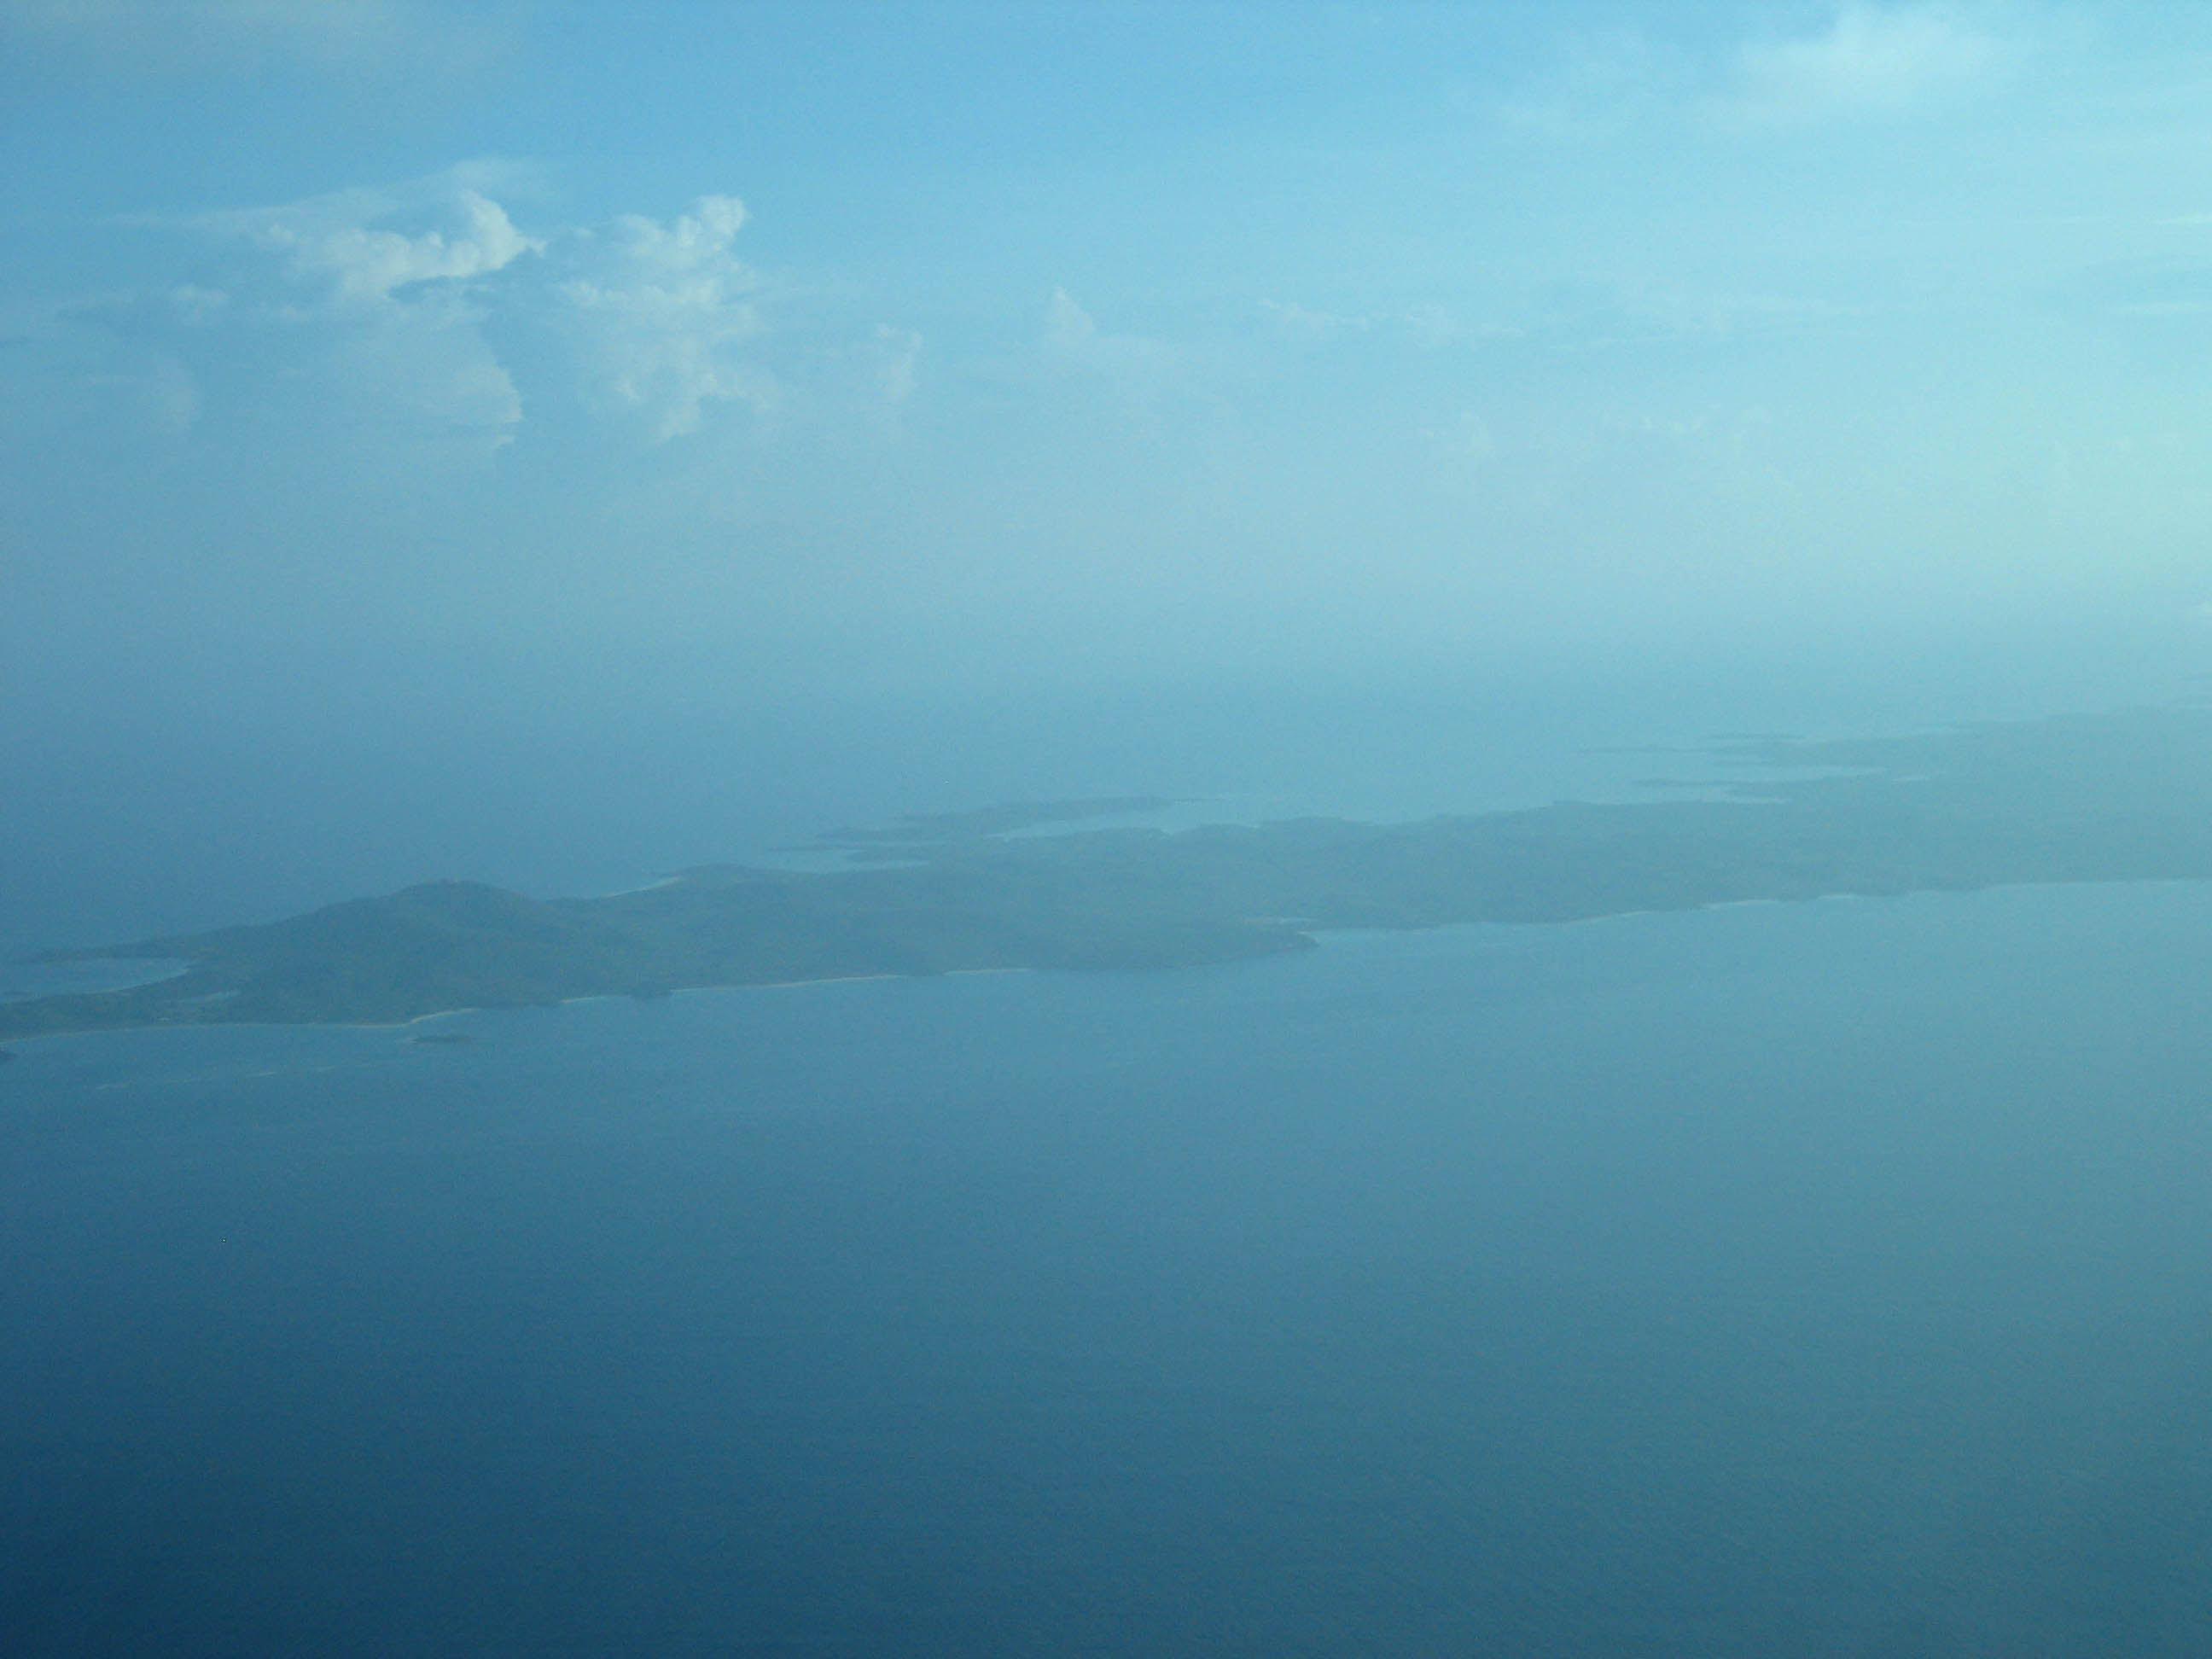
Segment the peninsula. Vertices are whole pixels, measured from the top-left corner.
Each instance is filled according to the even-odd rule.
[[[396,1023],[447,1009],[540,1004],[597,994],[660,995],[679,988],[985,969],[1165,969],[1309,949],[1315,929],[1421,927],[1464,922],[1550,923],[1736,902],[2043,883],[2212,878],[2212,712],[2159,708],[1974,727],[1898,738],[1804,743],[1759,737],[1717,744],[1709,756],[1768,772],[1714,799],[1581,804],[1386,825],[1312,818],[1248,826],[1023,831],[1170,805],[1152,797],[1014,805],[824,836],[842,866],[807,872],[733,865],[693,867],[653,888],[597,898],[538,900],[469,881],[436,882],[264,925],[46,954],[44,961],[158,957],[184,961],[184,972],[150,985],[0,1002],[0,1039],[96,1029],[215,1023]]]

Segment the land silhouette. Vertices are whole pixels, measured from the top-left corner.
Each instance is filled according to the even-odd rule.
[[[1718,798],[1587,803],[1382,824],[1325,818],[1189,829],[1042,829],[1171,805],[1152,796],[1007,805],[824,836],[842,867],[805,871],[738,865],[699,866],[648,889],[600,897],[540,900],[466,880],[429,883],[270,923],[46,953],[34,961],[157,958],[185,964],[173,976],[124,989],[40,996],[0,1005],[0,1038],[137,1026],[246,1023],[398,1023],[452,1009],[544,1004],[592,995],[660,996],[683,988],[993,969],[1164,969],[1310,949],[1317,930],[1565,921],[1729,902],[2026,884],[2212,878],[2212,713],[2172,707],[1969,727],[1899,738],[1806,742],[1764,736],[1717,743],[1707,754],[1742,769]]]

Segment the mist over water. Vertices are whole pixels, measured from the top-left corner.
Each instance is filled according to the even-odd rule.
[[[260,922],[447,877],[546,896],[616,892],[703,861],[786,860],[821,831],[1026,799],[1173,796],[1155,823],[1419,817],[1715,788],[1726,733],[1879,734],[2200,698],[2210,668],[2211,14],[2160,0],[1168,6],[0,0],[0,958]],[[213,1027],[10,1041],[0,1073],[0,1655],[90,1656],[1575,1656],[2202,1659],[2212,1557],[2203,884],[1957,893],[1372,937],[1226,969],[854,982],[443,1016],[411,1030]],[[149,965],[6,965],[0,995],[125,983]]]
[[[893,693],[738,695],[696,663],[670,662],[648,680],[611,670],[485,669],[471,681],[394,685],[371,702],[301,693],[279,711],[221,702],[19,706],[0,717],[12,787],[0,799],[0,949],[8,952],[142,939],[275,917],[423,880],[466,877],[545,896],[619,890],[696,863],[768,858],[833,828],[1013,800],[1145,794],[1188,799],[1169,823],[1327,815],[1380,821],[1589,799],[1650,799],[1646,781],[1720,776],[1701,749],[1730,732],[1885,735],[1954,723],[2171,702],[2201,692],[2212,641],[2191,623],[2098,633],[2084,629],[2028,640],[1896,633],[1888,641],[1651,658],[1474,660],[1449,678],[1386,669],[1249,679],[1194,672],[1178,679],[963,689],[930,684]]]

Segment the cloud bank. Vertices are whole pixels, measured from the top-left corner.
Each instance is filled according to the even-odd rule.
[[[747,213],[735,197],[709,194],[667,220],[627,213],[602,223],[520,227],[498,195],[528,180],[517,169],[479,162],[400,185],[335,191],[283,204],[145,223],[151,231],[185,234],[214,252],[214,267],[161,292],[109,299],[77,308],[74,320],[105,328],[195,380],[194,405],[284,407],[295,416],[381,411],[383,420],[420,417],[508,442],[530,422],[600,423],[653,446],[696,434],[720,405],[764,410],[777,400],[776,378],[747,353],[766,330],[760,307],[763,279],[733,252]]]

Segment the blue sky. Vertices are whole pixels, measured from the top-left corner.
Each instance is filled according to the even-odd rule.
[[[2212,19],[2185,5],[977,6],[411,4],[401,0],[14,0],[0,6],[5,249],[0,255],[0,497],[9,526],[4,641],[19,708],[160,672],[249,719],[307,698],[371,711],[409,686],[656,671],[710,698],[803,695],[811,688],[1146,681],[1195,672],[1354,677],[1500,663],[2059,633],[2092,624],[2187,638],[2205,627],[2212,216]]]

